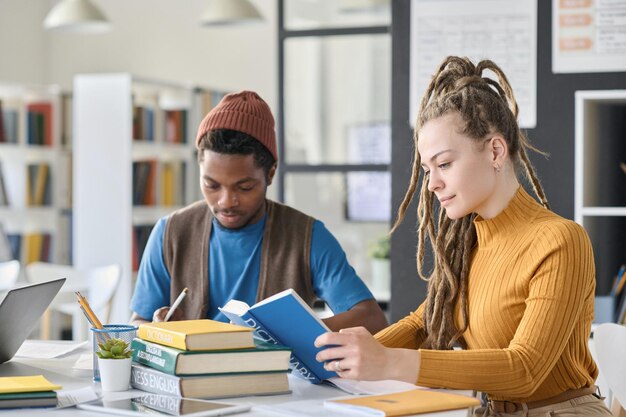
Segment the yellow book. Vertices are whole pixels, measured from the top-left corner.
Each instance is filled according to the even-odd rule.
[[[41,260],[41,256],[43,244],[43,235],[38,233],[31,234],[25,235],[26,241],[26,264],[39,261]]]
[[[440,392],[424,389],[416,389],[409,391],[390,394],[367,396],[347,399],[329,400],[324,402],[325,407],[339,411],[365,415],[386,417],[401,416],[457,409],[467,408],[480,405],[480,401],[476,398],[455,394]]]
[[[35,186],[33,200],[33,205],[38,206],[44,206],[47,202],[45,196],[46,192],[49,187],[49,168],[48,164],[43,163],[37,165],[37,174],[35,182]]]
[[[239,349],[255,347],[251,328],[205,319],[200,320],[191,320],[144,323],[139,326],[137,336],[141,339],[184,350],[206,350],[229,349]]]
[[[57,390],[61,389],[63,387],[51,383],[42,375],[37,375],[35,376],[22,376],[0,377],[0,394],[30,392],[37,392]]]

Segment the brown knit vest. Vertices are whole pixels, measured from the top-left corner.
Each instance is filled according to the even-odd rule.
[[[267,217],[263,237],[259,282],[255,301],[259,301],[288,288],[293,288],[310,306],[316,299],[311,280],[310,254],[313,218],[285,205],[267,200],[266,209]],[[180,307],[184,314],[185,319],[195,319],[206,318],[209,298],[209,241],[213,217],[209,208],[205,201],[199,201],[171,214],[167,221],[163,241],[163,256],[166,267],[171,277],[170,302],[174,301],[183,288],[188,287],[189,292]]]

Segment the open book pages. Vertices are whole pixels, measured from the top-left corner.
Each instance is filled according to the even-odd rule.
[[[358,395],[370,395],[385,394],[413,390],[420,387],[407,382],[393,380],[363,381],[337,377],[333,377],[325,381],[329,384],[349,394]]]

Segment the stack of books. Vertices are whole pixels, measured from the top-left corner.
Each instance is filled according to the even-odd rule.
[[[22,376],[0,377],[0,409],[23,408],[55,407],[57,404],[57,393],[54,391],[62,388],[62,387],[51,383],[42,375],[35,376]]]
[[[239,396],[280,394],[289,393],[288,372],[291,349],[279,345],[264,343],[253,338],[252,328],[209,320],[187,320],[170,322],[148,323],[139,326],[136,338],[132,341],[133,357],[131,384],[134,388],[154,393],[172,395],[190,398],[221,398]]]

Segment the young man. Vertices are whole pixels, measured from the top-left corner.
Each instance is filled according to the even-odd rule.
[[[173,315],[172,320],[206,318],[224,321],[228,319],[217,309],[231,299],[238,299],[251,304],[290,287],[311,305],[316,298],[324,300],[336,315],[323,321],[333,330],[360,325],[374,333],[387,325],[384,315],[372,295],[349,264],[340,245],[322,223],[294,209],[266,199],[266,192],[276,172],[277,149],[273,117],[268,105],[254,92],[243,91],[227,95],[200,123],[196,140],[201,177],[200,184],[204,199],[159,220],[152,231],[141,262],[135,292],[131,302],[133,324],[137,324],[148,320],[161,321],[183,288],[189,288],[187,296]]]

